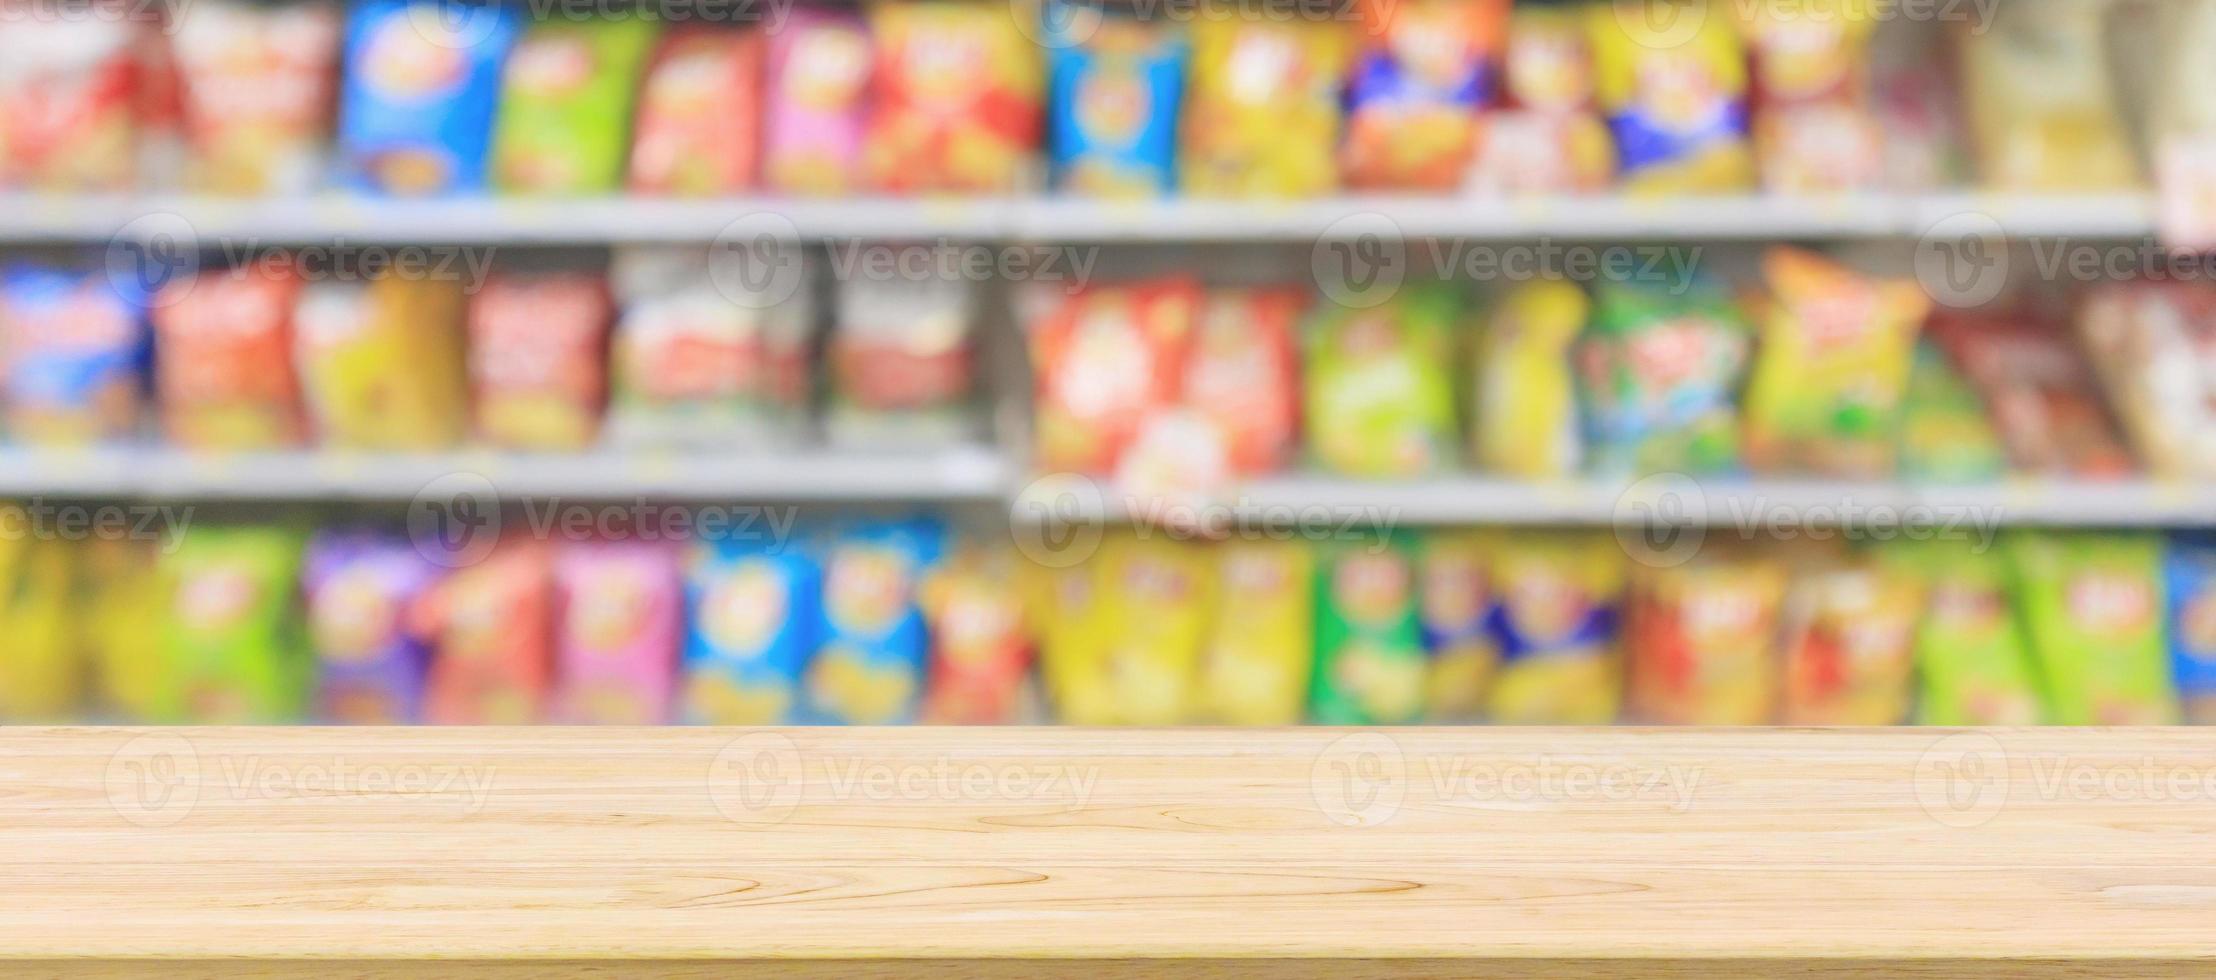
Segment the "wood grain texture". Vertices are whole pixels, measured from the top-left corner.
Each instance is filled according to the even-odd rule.
[[[1240,975],[1423,976],[2166,976],[2216,973],[2216,730],[1774,731],[1473,729],[1100,731],[1067,729],[0,729],[0,956],[11,975],[404,975],[422,960],[496,976],[589,973],[616,962],[653,975],[1036,975],[1046,957],[1085,975]]]

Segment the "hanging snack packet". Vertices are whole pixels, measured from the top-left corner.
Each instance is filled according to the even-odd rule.
[[[802,6],[790,10],[780,28],[769,34],[763,141],[763,175],[767,189],[793,194],[836,196],[853,193],[861,184],[862,145],[873,59],[869,34],[859,15],[830,8]]]
[[[1452,462],[1456,437],[1451,371],[1454,327],[1460,298],[1446,284],[1413,284],[1403,287],[1392,300],[1365,310],[1329,304],[1318,309],[1306,335],[1305,421],[1312,455],[1324,468],[1345,475],[1373,478],[1411,477],[1437,471]]]
[[[1429,663],[1427,720],[1434,722],[1467,722],[1477,720],[1482,714],[1490,683],[1500,659],[1486,624],[1493,599],[1486,566],[1489,539],[1475,531],[1437,531],[1425,536],[1419,543],[1417,561],[1420,623]]]
[[[309,542],[302,575],[310,643],[317,663],[316,718],[324,723],[386,725],[419,722],[430,655],[420,605],[439,577],[439,570],[402,537],[363,531],[328,530],[317,533]]]
[[[1702,285],[1681,294],[1646,285],[1609,281],[1596,286],[1593,325],[1576,349],[1591,463],[1603,473],[1672,471],[1707,474],[1732,469],[1738,462],[1738,436],[1733,401],[1748,354],[1749,333],[1736,307],[1719,291]]]
[[[1174,190],[1176,137],[1189,51],[1185,33],[1174,25],[1111,14],[1076,0],[1045,0],[1054,8],[1044,22],[1049,32],[1050,68],[1048,149],[1056,188],[1076,195],[1125,198],[1157,196]]]
[[[501,273],[488,280],[474,298],[469,311],[469,367],[474,398],[475,427],[479,436],[496,447],[529,450],[577,450],[589,446],[596,437],[606,388],[604,360],[611,307],[607,283],[597,274],[581,273]]]
[[[683,632],[683,592],[677,552],[667,541],[640,539],[569,541],[558,550],[553,563],[558,615],[556,666],[558,714],[568,724],[650,725],[666,723],[672,714],[673,688]]]
[[[2131,474],[2137,466],[2123,444],[2082,358],[2062,328],[2022,316],[1953,313],[1933,318],[1927,329],[1980,393],[2016,470],[2030,474],[2113,480]]]
[[[1318,618],[1311,704],[1315,722],[1330,725],[1403,724],[1421,720],[1428,706],[1426,686],[1430,672],[1424,644],[1414,562],[1408,542],[1368,535],[1322,553],[1316,582]]]
[[[1613,136],[1624,190],[1637,194],[1725,193],[1752,189],[1756,177],[1748,140],[1748,80],[1742,44],[1723,0],[1613,0],[1588,7],[1596,71],[1596,97]],[[1688,37],[1677,36],[1685,25],[1695,25]],[[1654,11],[1653,5],[1678,8],[1668,12]]]
[[[1189,195],[1208,197],[1311,197],[1332,193],[1338,186],[1336,156],[1340,119],[1340,93],[1351,47],[1345,25],[1316,18],[1256,18],[1219,0],[1206,0],[1193,27],[1193,66],[1182,114],[1178,150],[1182,189]]]
[[[551,546],[520,534],[499,540],[483,560],[456,568],[431,592],[425,607],[425,624],[436,640],[424,711],[431,724],[528,724],[545,720],[553,683],[556,612]]]
[[[962,441],[973,434],[972,391],[973,354],[970,330],[973,298],[967,281],[933,276],[918,279],[854,277],[841,282],[836,323],[827,354],[831,386],[831,404],[827,424],[832,442],[853,446],[914,447]]]
[[[1900,424],[1900,406],[1913,358],[1913,349],[1930,301],[1915,282],[1872,281],[1815,253],[1779,246],[1768,253],[1763,262],[1772,293],[1763,318],[1762,339],[1745,394],[1747,458],[1755,469],[1767,472],[1797,470],[1841,477],[1878,478],[1892,474]]]
[[[2094,287],[2079,311],[2078,328],[2092,366],[2135,449],[2154,475],[2176,479],[2216,479],[2216,289],[2203,282],[2109,282]]]
[[[1527,480],[1567,478],[1578,469],[1582,453],[1576,389],[1570,348],[1587,324],[1591,304],[1581,287],[1565,280],[1542,279],[1516,285],[1491,311],[1477,344],[1475,402],[1471,410],[1474,459],[1486,471]]]
[[[140,78],[139,52],[144,24],[133,21],[128,2],[60,4],[33,0],[0,4],[0,186],[52,193],[120,192],[130,189],[136,172],[135,146],[139,133],[136,99]]]
[[[337,4],[322,0],[270,6],[241,0],[194,2],[188,15],[175,18],[172,44],[182,81],[190,185],[217,194],[258,195],[300,195],[315,189],[322,176],[324,147],[334,102],[342,14]]]
[[[143,294],[122,289],[113,277],[98,273],[82,274],[20,263],[0,270],[0,391],[5,403],[7,435],[16,442],[40,445],[73,445],[126,438],[138,426],[149,343]]]
[[[1788,592],[1783,619],[1784,681],[1780,722],[1787,725],[1843,726],[1848,725],[1891,726],[1905,723],[1909,713],[1916,634],[1925,605],[1920,583],[1880,562],[1864,560],[1799,575]]]
[[[1899,450],[1899,475],[1912,482],[1941,483],[1973,483],[1993,481],[2006,474],[2006,453],[1979,397],[1932,343],[1919,343],[1902,403]]]
[[[1887,574],[1906,576],[1927,595],[1913,642],[1919,688],[1916,724],[1945,726],[2026,726],[2043,721],[2039,685],[2011,598],[2009,567],[2002,554],[1987,550],[1986,543],[1944,538],[1921,542],[1899,542],[1884,553],[1892,562]]]
[[[1602,725],[1617,720],[1623,671],[1617,646],[1624,587],[1623,555],[1613,536],[1605,533],[1526,533],[1503,539],[1490,562],[1494,595],[1486,626],[1502,659],[1486,699],[1486,717],[1499,724]]]
[[[810,381],[809,348],[814,318],[809,290],[799,288],[787,297],[745,287],[750,280],[743,264],[756,259],[736,251],[641,246],[618,249],[611,274],[621,311],[615,327],[611,353],[613,393],[609,422],[611,440],[620,445],[680,446],[727,449],[747,442],[790,441],[805,423]]]
[[[293,364],[292,317],[302,278],[290,258],[273,254],[232,269],[212,271],[173,281],[155,300],[153,314],[157,345],[156,374],[165,430],[174,444],[195,449],[242,450],[283,448],[299,444],[304,428]]]
[[[1367,34],[1375,43],[1355,57],[1347,89],[1347,131],[1341,158],[1345,184],[1353,189],[1450,191],[1458,187],[1467,171],[1480,108],[1492,99],[1510,4],[1504,0],[1374,0],[1363,5]]]
[[[968,0],[911,0],[868,7],[870,26],[877,45],[870,119],[865,138],[864,163],[870,187],[895,193],[934,192],[1005,193],[1020,187],[1040,143],[1045,79],[1039,49],[1017,18],[1030,15],[1028,7],[979,4]]]
[[[1095,624],[1109,631],[1089,678],[1070,678],[1070,682],[1102,685],[1101,704],[1087,710],[1102,712],[1093,722],[1074,715],[1073,722],[1161,726],[1187,723],[1195,714],[1202,657],[1209,635],[1209,613],[1216,608],[1216,571],[1208,547],[1191,541],[1125,533],[1106,538],[1097,554],[1101,608]]]
[[[921,695],[929,640],[918,598],[919,585],[944,553],[946,530],[934,520],[918,519],[860,524],[837,536],[829,545],[824,562],[823,597],[823,646],[808,667],[806,687],[809,718],[820,723],[887,724],[911,721]]]
[[[1029,669],[1033,652],[1021,596],[1012,586],[1012,564],[1006,552],[992,553],[970,543],[925,576],[918,598],[927,624],[931,650],[920,720],[927,724],[1009,724],[1025,720]]]
[[[1591,41],[1583,12],[1569,4],[1525,4],[1514,6],[1505,45],[1503,107],[1481,112],[1466,189],[1477,194],[1507,196],[1592,192],[1606,189],[1614,178],[1616,160],[1611,136],[1595,108],[1595,71]]]
[[[288,722],[300,719],[308,706],[312,667],[296,609],[302,536],[282,526],[196,526],[178,537],[175,550],[164,558],[172,588],[163,656],[176,674],[185,718],[199,725]]]
[[[1646,569],[1635,577],[1626,632],[1628,686],[1625,709],[1627,716],[1641,723],[1677,725],[1758,725],[1772,723],[1777,713],[1778,676],[1773,648],[1787,579],[1783,568],[1771,561],[1748,556],[1698,557],[1684,565]]]
[[[760,139],[765,48],[762,33],[751,29],[728,29],[710,24],[678,27],[663,35],[639,97],[637,133],[630,157],[628,187],[637,194],[697,197],[733,195],[755,185]]]
[[[337,148],[347,184],[364,191],[413,196],[478,192],[485,188],[487,158],[504,61],[520,28],[520,11],[499,3],[470,3],[456,8],[441,0],[364,0],[352,8],[345,41],[345,75],[341,87]]]
[[[1982,30],[1959,30],[1962,88],[1983,185],[2000,191],[2065,193],[2131,189],[2140,185],[2139,166],[2128,138],[2103,35],[2103,22],[2113,5],[2109,0],[2046,2],[1997,6]]]
[[[2173,679],[2182,701],[2184,718],[2191,724],[2216,724],[2216,537],[2203,532],[2173,536],[2165,561],[2165,583],[2168,600],[2168,627]]]
[[[2020,532],[2008,540],[2026,632],[2044,688],[2050,722],[2063,725],[2155,725],[2176,723],[2178,708],[2165,637],[2161,539],[2145,535],[2040,532]]]
[[[1884,178],[1884,135],[1870,105],[1870,38],[1889,0],[1769,0],[1743,7],[1743,29],[1751,57],[1755,102],[1754,135],[1763,186],[1775,194],[1809,194],[1875,190]]]
[[[821,569],[802,547],[748,537],[726,536],[693,541],[689,546],[685,576],[687,638],[684,655],[685,687],[683,717],[689,723],[717,725],[785,725],[796,721],[803,673],[816,650],[821,624]]]
[[[1124,284],[1087,284],[1063,299],[1051,313],[1032,322],[1029,341],[1037,392],[1035,397],[1036,463],[1042,471],[1110,475],[1149,415],[1176,402],[1184,376],[1188,347],[1202,295],[1198,284],[1184,276]]]
[[[13,504],[0,504],[0,526],[10,530],[0,537],[0,633],[8,638],[0,647],[0,721],[12,723],[64,723],[80,715],[87,673],[81,632],[94,628],[73,601],[77,551],[73,542],[24,532],[32,518]]]
[[[322,446],[355,450],[424,451],[448,448],[461,441],[469,425],[463,332],[466,298],[460,281],[385,275],[370,281],[322,281],[305,286],[293,313],[294,357],[309,418]]]
[[[502,77],[501,102],[492,143],[493,184],[502,193],[565,195],[612,193],[622,185],[635,95],[659,27],[646,16],[628,15],[586,20],[550,19],[529,24],[507,59]]]
[[[1305,541],[1244,540],[1214,546],[1219,585],[1198,672],[1193,720],[1203,723],[1262,726],[1299,724],[1309,687],[1314,634],[1314,553]]]

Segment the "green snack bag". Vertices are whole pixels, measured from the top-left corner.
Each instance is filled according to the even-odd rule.
[[[2008,568],[2001,556],[1965,540],[1900,541],[1881,549],[1889,573],[1916,577],[1923,585],[1927,602],[1913,641],[1920,691],[1917,719],[1920,724],[1950,726],[2036,725],[2042,720],[2039,687],[2019,624],[2011,608]]]
[[[1312,672],[1311,707],[1318,724],[1397,724],[1419,720],[1425,712],[1428,665],[1418,611],[1414,563],[1406,541],[1381,534],[1346,542],[1324,554],[1317,575],[1316,669]]]
[[[2050,722],[2065,725],[2175,724],[2178,714],[2163,626],[2162,540],[2156,535],[2026,532],[2009,538],[2025,628],[2043,683]]]
[[[532,25],[512,51],[505,66],[493,145],[493,184],[502,192],[555,195],[608,193],[619,189],[625,168],[635,96],[657,33],[653,20],[626,16],[586,20],[547,20]]]
[[[1739,433],[1734,401],[1748,359],[1751,332],[1745,317],[1728,295],[1711,283],[1696,282],[1680,292],[1649,284],[1605,280],[1596,287],[1592,325],[1578,344],[1576,356],[1590,462],[1600,474],[1667,471],[1713,473],[1736,469],[1740,463]]]
[[[288,527],[242,526],[195,526],[180,536],[176,550],[165,559],[170,598],[165,654],[176,675],[186,721],[198,724],[268,723],[295,720],[306,711],[312,666],[295,599],[304,537]]]
[[[2006,453],[1987,415],[1983,401],[1934,345],[1927,343],[1918,345],[1904,398],[1899,453],[1901,475],[1911,481],[1935,483],[1972,483],[1994,481],[2006,475]]]
[[[1453,391],[1454,331],[1460,304],[1455,288],[1441,283],[1405,286],[1394,299],[1365,310],[1324,303],[1306,334],[1306,424],[1316,461],[1327,469],[1350,476],[1382,478],[1420,476],[1446,467],[1457,441]]]

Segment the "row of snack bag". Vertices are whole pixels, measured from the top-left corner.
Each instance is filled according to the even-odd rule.
[[[174,4],[6,0],[0,25],[0,185],[114,191],[180,174],[191,188],[220,193],[300,193],[325,183],[329,144],[341,184],[379,193],[641,194],[1002,192],[1030,185],[1044,162],[1056,187],[1087,195],[1313,196],[1345,189],[1510,192],[1775,190],[1796,193],[1927,186],[1961,179],[1963,144],[1976,147],[1982,182],[2014,191],[2114,188],[2141,180],[2103,40],[2110,0],[2006,3],[1976,28],[1924,24],[1874,51],[1876,26],[1900,18],[1891,0],[1618,0],[1512,4],[1506,0],[1375,0],[1268,11],[1205,0],[1176,15],[1136,20],[1094,3],[922,0],[790,9],[766,27],[680,23],[649,15],[532,20],[519,5],[416,0],[263,4],[234,0]]]
[[[204,449],[268,449],[313,442],[345,449],[432,450],[463,442],[519,450],[575,450],[594,445],[724,448],[753,443],[787,444],[808,435],[814,422],[818,343],[816,285],[798,255],[784,278],[730,265],[769,260],[735,251],[643,247],[618,250],[610,270],[567,263],[490,265],[480,285],[460,276],[323,274],[282,252],[181,276],[151,292],[109,273],[22,262],[0,270],[0,347],[8,351],[0,384],[9,437],[25,443],[64,444],[131,439],[145,422],[150,391],[169,442]],[[959,280],[853,277],[837,292],[837,315],[823,346],[827,436],[857,446],[966,438],[971,424],[971,291]]]
[[[528,723],[990,723],[1050,719],[1079,724],[1376,724],[1485,721],[1509,724],[2137,724],[2216,719],[2216,539],[2044,531],[1946,535],[1863,544],[1722,540],[1680,562],[1634,561],[1608,532],[1367,532],[1319,542],[1256,535],[1215,543],[1133,530],[1107,534],[1083,561],[1033,566],[1002,545],[919,517],[802,526],[739,522],[708,538],[504,536],[488,549],[424,548],[390,531],[234,524],[186,527],[161,542],[0,537],[0,719],[103,717],[152,722]]]
[[[1029,322],[1034,365],[1036,462],[1041,469],[1110,478],[1127,493],[1203,493],[1293,465],[1304,444],[1309,462],[1332,473],[1379,479],[1420,477],[1469,461],[1482,470],[1527,479],[1638,472],[1807,474],[1848,478],[1977,483],[2011,471],[2050,477],[2112,478],[2145,469],[2170,478],[2216,476],[2216,286],[2170,279],[2097,283],[2068,303],[2006,303],[1973,311],[1936,311],[1917,283],[1871,277],[1814,252],[1779,246],[1765,254],[1760,283],[1738,291],[1699,274],[1672,281],[1535,279],[1504,285],[1471,304],[1457,283],[1411,281],[1369,307],[1308,300],[1300,287],[1204,287],[1190,276],[1098,283],[1045,303]]]

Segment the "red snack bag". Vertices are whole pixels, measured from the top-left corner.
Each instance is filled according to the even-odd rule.
[[[1295,336],[1299,318],[1308,303],[1306,291],[1291,287],[1213,290],[1201,310],[1185,369],[1182,394],[1185,404],[1213,423],[1223,436],[1231,472],[1243,475],[1269,473],[1283,466],[1295,442],[1298,414],[1298,352]]]
[[[136,172],[135,143],[143,24],[131,19],[122,2],[59,5],[36,0],[0,0],[0,183],[54,192],[93,192],[129,190]]]
[[[1626,632],[1628,651],[1626,710],[1631,718],[1642,723],[1693,725],[1754,725],[1770,723],[1775,710],[1777,675],[1773,646],[1786,579],[1783,568],[1766,561],[1734,556],[1717,558],[1702,557],[1683,565],[1648,570],[1635,587]]]
[[[1913,578],[1866,561],[1804,572],[1789,592],[1784,614],[1784,685],[1781,723],[1789,725],[1902,725],[1909,712],[1912,665],[1916,633],[1924,606],[1923,590]]]
[[[2031,318],[1987,313],[1936,316],[1926,328],[1982,396],[2015,468],[2033,474],[2120,479],[2137,469],[2102,401],[2083,359],[2063,329]]]
[[[424,631],[437,638],[426,694],[425,717],[431,724],[524,724],[541,720],[549,698],[553,673],[554,584],[550,546],[541,541],[516,536],[499,542],[483,561],[457,569],[428,594],[422,611]]]
[[[761,126],[760,103],[764,54],[763,37],[755,31],[696,26],[673,30],[662,39],[641,93],[635,146],[630,161],[630,187],[638,193],[709,196],[743,191],[755,183]]]
[[[1021,5],[1005,8],[956,0],[918,0],[869,6],[870,27],[877,42],[872,106],[864,141],[864,167],[874,187],[893,192],[937,191],[1004,192],[1015,189],[1042,138],[1045,78],[1040,49],[1016,19],[1028,13]]]
[[[1177,402],[1189,338],[1202,297],[1198,283],[1182,276],[1129,284],[1087,285],[1065,299],[1051,314],[1033,323],[1031,346],[1037,388],[1035,412],[1038,468],[1050,472],[1110,473],[1150,413]]]
[[[920,586],[918,598],[930,633],[930,659],[921,718],[927,724],[1003,724],[1022,721],[1028,675],[1033,652],[1023,613],[1023,596],[1011,580],[1008,566],[966,550],[932,571]]]
[[[973,373],[971,284],[965,280],[932,275],[915,278],[851,278],[842,283],[838,296],[838,319],[828,345],[831,402],[826,426],[832,442],[863,446],[900,446],[958,441],[968,436]]]
[[[609,287],[601,275],[582,273],[508,273],[492,276],[474,299],[469,316],[469,364],[477,432],[484,440],[499,447],[532,450],[576,450],[590,445],[596,437],[606,387],[605,366],[606,341],[613,310]]]
[[[267,449],[299,444],[304,427],[292,357],[292,314],[302,284],[291,258],[273,254],[233,269],[203,273],[171,282],[154,301],[158,394],[169,439],[182,446],[213,449]]]
[[[182,84],[183,109],[192,185],[218,193],[245,195],[298,194],[312,190],[321,172],[323,147],[334,111],[334,90],[339,58],[340,15],[337,5],[317,0],[270,6],[241,0],[197,0],[189,16],[178,19],[173,49]],[[158,88],[150,71],[147,88]]]

